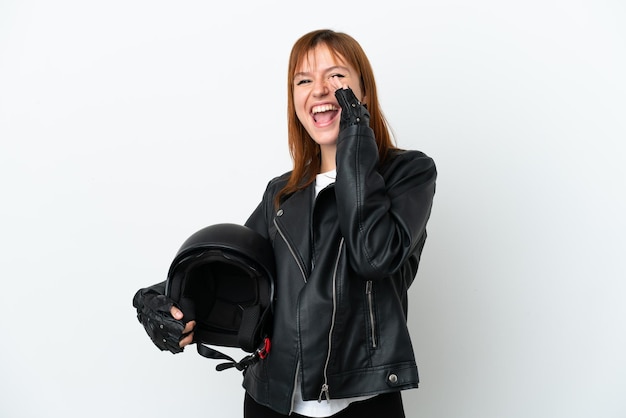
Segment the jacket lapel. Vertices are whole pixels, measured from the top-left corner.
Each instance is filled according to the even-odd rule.
[[[311,263],[310,255],[311,253],[311,233],[310,228],[314,194],[314,184],[305,189],[298,191],[285,200],[280,206],[275,214],[275,219],[284,236],[291,248],[295,251],[303,264],[307,275],[310,273]]]

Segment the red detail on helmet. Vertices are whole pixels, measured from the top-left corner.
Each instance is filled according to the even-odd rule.
[[[264,346],[263,348],[259,350],[259,356],[261,359],[265,359],[269,353],[271,348],[271,343],[270,339],[266,337],[264,340]]]

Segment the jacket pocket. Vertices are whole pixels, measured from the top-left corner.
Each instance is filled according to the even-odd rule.
[[[365,288],[367,310],[367,314],[368,332],[370,339],[370,347],[374,349],[378,348],[378,341],[377,324],[375,312],[375,298],[373,284],[373,280],[367,280]]]

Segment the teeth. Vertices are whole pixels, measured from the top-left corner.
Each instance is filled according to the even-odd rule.
[[[333,105],[331,104],[324,104],[326,105],[322,105],[313,107],[312,112],[313,114],[320,113],[328,111],[333,111],[338,109]]]

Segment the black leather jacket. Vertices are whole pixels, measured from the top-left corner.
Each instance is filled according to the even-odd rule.
[[[326,187],[315,200],[313,185],[288,197],[276,209],[273,198],[287,181],[289,172],[270,181],[261,202],[245,224],[272,240],[277,268],[272,347],[268,357],[252,366],[245,372],[243,386],[256,401],[283,414],[290,414],[295,389],[301,391],[305,400],[361,396],[418,387],[418,373],[407,325],[407,291],[415,277],[426,237],[426,225],[430,215],[437,173],[433,160],[422,152],[395,150],[381,165],[372,129],[366,126],[354,125],[341,130],[338,140],[336,158],[336,184]],[[300,375],[301,387],[295,388],[296,373]]]

